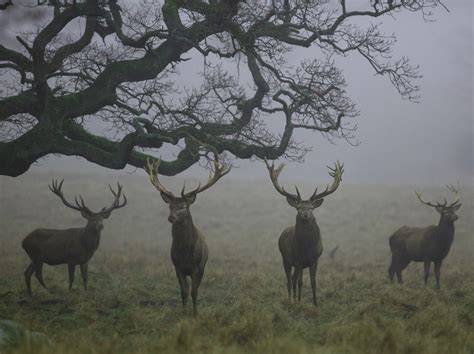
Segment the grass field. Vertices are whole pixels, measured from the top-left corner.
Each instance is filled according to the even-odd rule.
[[[23,272],[29,262],[20,245],[22,239],[36,227],[64,228],[85,225],[79,214],[67,208],[46,188],[50,177],[30,175],[14,179],[0,178],[0,318],[14,320],[33,330],[45,333],[53,342],[52,347],[38,348],[25,343],[17,349],[18,353],[359,353],[474,353],[474,281],[473,258],[474,247],[473,188],[463,187],[461,197],[463,203],[456,226],[455,241],[442,269],[441,290],[435,290],[433,276],[425,289],[422,279],[422,264],[411,264],[404,274],[405,285],[391,285],[386,277],[389,258],[388,238],[393,231],[404,224],[421,226],[437,223],[438,213],[418,202],[411,187],[363,187],[344,185],[316,211],[325,249],[318,270],[318,309],[312,306],[308,274],[305,270],[302,303],[292,303],[287,300],[285,278],[277,245],[278,236],[284,227],[294,222],[296,213],[272,188],[269,181],[238,182],[226,177],[211,190],[198,196],[192,210],[194,220],[207,237],[210,255],[200,293],[200,316],[196,319],[182,311],[178,285],[169,255],[171,240],[167,207],[143,175],[120,178],[130,202],[126,208],[118,210],[106,221],[99,250],[89,264],[89,291],[84,294],[78,273],[73,292],[67,291],[67,266],[44,267],[45,282],[53,290],[48,294],[33,277],[33,297],[29,300],[25,295]],[[80,191],[90,207],[99,208],[109,204],[111,196],[106,187],[106,177],[67,177],[63,188],[67,197]],[[423,187],[427,197],[444,195],[442,189]],[[340,247],[333,262],[327,254],[335,245]],[[306,184],[304,189],[307,195],[312,191],[312,184]]]

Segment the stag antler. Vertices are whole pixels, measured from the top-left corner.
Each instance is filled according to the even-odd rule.
[[[447,207],[451,208],[457,206],[458,203],[459,205],[460,200],[459,189],[457,189],[452,185],[448,185],[446,186],[451,192],[455,193],[455,201]]]
[[[114,191],[110,184],[108,185],[110,190],[114,196],[115,198],[110,207],[106,208],[103,208],[101,212],[110,215],[111,212],[115,209],[121,208],[125,206],[127,203],[127,199],[125,195],[126,194],[122,192],[123,186],[121,185],[117,182],[117,192]],[[121,205],[120,201],[120,197],[123,196],[123,202]]]
[[[329,171],[329,175],[334,179],[332,184],[331,186],[327,185],[326,189],[321,193],[319,195],[317,192],[317,187],[315,190],[313,194],[310,198],[310,200],[316,200],[324,198],[324,197],[335,192],[339,186],[341,181],[342,181],[342,175],[344,171],[344,165],[337,161],[334,168],[328,166]]]
[[[76,206],[68,202],[65,198],[62,191],[62,187],[64,180],[63,178],[58,184],[58,180],[53,179],[51,185],[48,186],[51,191],[52,192],[60,198],[63,203],[63,204],[72,209],[82,212],[92,213],[90,209],[86,206],[83,199],[81,195],[79,195],[80,203],[79,202],[76,195],[75,199]]]
[[[161,160],[159,159],[152,160],[151,158],[147,158],[146,163],[145,170],[148,174],[151,182],[159,192],[164,194],[172,198],[176,198],[175,197],[172,192],[168,190],[163,186],[159,180],[158,173],[158,169],[161,162]]]
[[[421,197],[421,193],[415,190],[415,193],[419,200],[424,204],[433,207],[438,208],[436,207],[447,208],[452,208],[456,206],[459,202],[460,201],[459,190],[457,189],[452,185],[446,185],[446,186],[451,192],[455,193],[455,201],[449,205],[447,205],[447,201],[445,197],[443,203],[437,202],[435,204],[431,202],[424,201]]]
[[[446,205],[446,199],[444,204],[442,204],[438,202],[435,204],[434,204],[431,202],[426,201],[422,199],[421,194],[421,193],[415,190],[415,193],[417,197],[420,201],[421,202],[426,205],[433,207],[442,207]]]
[[[281,172],[285,165],[283,163],[276,169],[275,169],[274,162],[272,162],[271,166],[265,158],[264,161],[266,165],[270,175],[270,178],[276,190],[282,195],[288,198],[296,200],[300,200],[302,199],[299,191],[297,187],[295,186],[296,191],[297,193],[296,195],[288,192],[283,188],[285,187],[280,186],[278,182],[278,178]]]
[[[230,172],[231,168],[228,164],[220,163],[217,154],[214,161],[214,169],[210,172],[208,182],[202,187],[200,182],[197,188],[189,192],[185,192],[185,182],[183,185],[181,192],[181,197],[186,198],[192,195],[197,194],[209,188],[213,185],[222,177]],[[145,169],[150,176],[150,180],[157,190],[172,198],[175,198],[174,194],[163,186],[158,177],[158,168],[160,164],[161,160],[157,159],[151,162],[151,159],[147,159]]]
[[[189,192],[185,192],[185,185],[184,183],[181,192],[181,196],[184,198],[200,193],[209,188],[213,185],[221,178],[225,175],[229,173],[232,167],[225,163],[219,161],[218,155],[215,155],[214,163],[214,167],[213,171],[210,171],[208,181],[203,187],[200,183],[197,188]]]

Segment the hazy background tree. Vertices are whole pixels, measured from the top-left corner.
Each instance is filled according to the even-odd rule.
[[[308,147],[292,138],[297,128],[352,140],[355,126],[351,119],[359,113],[346,93],[344,76],[333,60],[335,55],[358,54],[371,65],[375,72],[388,78],[403,98],[417,101],[419,88],[414,80],[419,77],[417,69],[411,66],[406,58],[392,59],[390,52],[396,37],[382,33],[370,19],[405,11],[420,11],[425,18],[440,2],[436,1],[373,1],[355,6],[344,2],[316,1],[165,1],[161,3],[146,0],[138,4],[97,1],[46,1],[35,3],[35,11],[41,11],[35,30],[16,36],[23,49],[17,50],[6,44],[0,45],[0,71],[3,82],[0,105],[1,140],[0,144],[1,174],[15,176],[22,174],[38,159],[50,154],[79,156],[104,167],[122,169],[128,164],[141,168],[150,149],[160,150],[170,144],[181,148],[175,159],[163,162],[159,169],[162,174],[173,175],[190,167],[209,151],[226,152],[235,157],[245,159],[253,157],[274,159],[280,157],[301,159]],[[201,79],[180,85],[180,64],[197,55],[203,58]],[[318,48],[318,57],[287,63],[286,56],[294,47]],[[88,128],[98,119],[109,128],[110,134],[99,135]],[[252,86],[239,83],[240,68],[245,68],[252,79]],[[16,6],[14,2],[3,10],[8,11]]]

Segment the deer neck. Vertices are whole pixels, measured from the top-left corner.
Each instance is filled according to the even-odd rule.
[[[82,235],[82,242],[84,247],[89,250],[95,250],[98,248],[100,241],[101,235],[101,231],[103,230],[98,230],[94,224],[88,223],[84,229],[84,231]]]
[[[197,232],[195,227],[193,223],[192,217],[190,213],[181,221],[174,223],[172,226],[172,235],[173,241],[172,241],[175,246],[179,248],[186,247],[190,246],[194,244],[197,237]]]
[[[313,216],[307,220],[302,219],[301,217],[297,216],[296,218],[295,233],[295,237],[298,242],[305,242],[309,240],[316,240],[319,236],[319,228],[316,221],[315,217]]]
[[[447,255],[454,239],[454,223],[449,221],[444,220],[441,216],[441,218],[437,228],[436,233],[434,236],[436,241],[436,257],[439,259],[444,259]]]
[[[437,233],[439,238],[445,239],[449,240],[453,238],[455,229],[454,223],[453,222],[447,221],[441,217],[439,222],[438,225],[438,231]]]

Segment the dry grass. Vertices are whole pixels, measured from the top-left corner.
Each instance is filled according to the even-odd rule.
[[[167,208],[145,178],[138,176],[121,178],[130,203],[126,208],[116,211],[106,223],[100,248],[90,263],[89,293],[81,291],[80,277],[76,276],[75,291],[67,292],[67,266],[45,267],[45,281],[53,291],[47,294],[33,278],[33,299],[25,298],[23,273],[28,261],[20,246],[22,238],[36,227],[71,227],[85,224],[78,214],[65,208],[47,189],[48,176],[30,176],[13,179],[0,178],[1,197],[0,242],[0,318],[14,319],[32,330],[46,333],[54,342],[53,348],[33,348],[26,343],[17,351],[23,353],[160,353],[202,352],[210,353],[472,353],[474,349],[474,275],[471,256],[474,248],[472,190],[463,187],[461,208],[453,247],[442,269],[442,290],[435,291],[433,278],[426,289],[422,284],[422,265],[413,264],[406,270],[404,286],[388,284],[386,271],[389,261],[388,236],[400,225],[427,225],[436,222],[436,213],[418,202],[410,187],[394,188],[344,186],[315,213],[323,234],[324,251],[318,272],[320,309],[311,306],[309,285],[306,272],[302,303],[293,304],[286,300],[285,278],[277,245],[278,236],[283,228],[294,221],[295,213],[272,189],[268,181],[245,183],[224,179],[214,189],[199,196],[192,210],[194,219],[207,236],[210,256],[200,294],[200,317],[195,320],[181,309],[179,289],[169,255],[170,241],[170,225],[166,220]],[[92,206],[100,208],[110,201],[103,177],[68,177],[63,188],[68,195],[80,191]],[[336,245],[340,247],[334,263],[328,258],[328,251]],[[441,193],[436,189],[425,188],[427,193]]]

